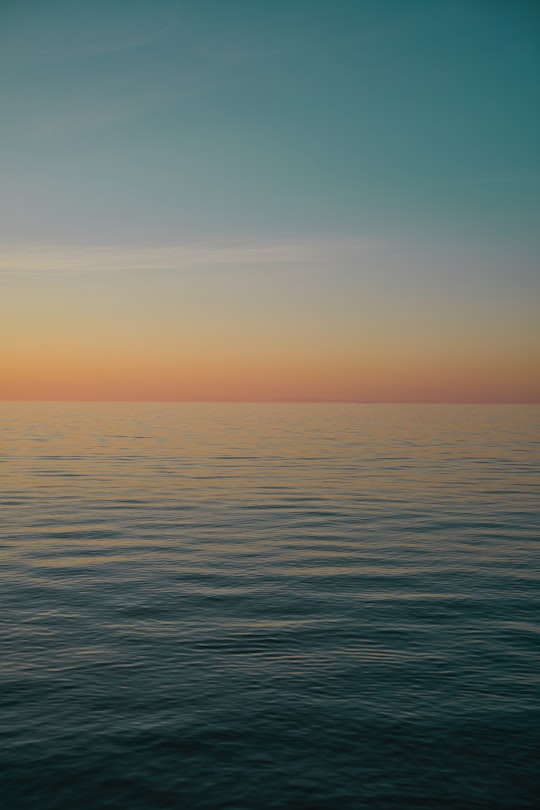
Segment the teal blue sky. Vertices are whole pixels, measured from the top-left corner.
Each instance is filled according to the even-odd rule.
[[[338,0],[147,2],[23,2],[2,3],[1,31],[2,185],[2,237],[9,242],[24,240],[102,244],[222,236],[390,233],[420,240],[437,239],[500,243],[525,255],[537,247],[540,177],[539,123],[540,12],[534,2],[441,2]]]
[[[162,357],[168,345],[185,346],[210,318],[216,329],[205,338],[209,369],[223,333],[234,345],[275,346],[276,369],[287,345],[306,345],[297,367],[302,368],[329,345],[323,364],[328,373],[346,356],[343,381],[357,373],[358,385],[339,396],[362,398],[363,351],[372,344],[372,358],[395,356],[395,368],[403,368],[400,352],[408,340],[410,368],[429,346],[433,370],[418,370],[418,379],[470,356],[466,382],[446,383],[429,396],[451,397],[453,386],[468,391],[488,366],[490,376],[475,398],[540,399],[540,105],[540,6],[526,0],[169,0],[13,0],[0,4],[0,267],[4,340],[38,368],[35,350],[47,328],[59,346],[73,344],[78,317],[88,319],[88,333],[106,323],[112,342],[120,329],[107,302],[115,300],[124,332]],[[13,359],[13,397],[29,391],[20,360]],[[519,369],[519,383],[504,391],[514,369]],[[171,337],[155,337],[165,321]],[[47,311],[56,315],[46,327]]]

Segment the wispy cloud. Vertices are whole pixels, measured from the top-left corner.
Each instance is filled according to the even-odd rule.
[[[331,262],[347,263],[360,257],[372,256],[381,250],[375,240],[365,239],[343,238],[335,239],[277,241],[269,242],[248,240],[234,243],[192,244],[187,243],[155,246],[142,245],[137,247],[44,245],[40,246],[11,246],[0,251],[0,273],[63,273],[117,271],[188,271],[198,269],[228,269],[264,266],[281,266],[285,267],[327,264]]]
[[[19,133],[23,140],[47,140],[103,129],[151,114],[163,108],[175,107],[185,101],[211,92],[230,83],[244,82],[252,71],[249,67],[295,52],[301,45],[292,33],[269,36],[267,31],[247,24],[221,27],[204,24],[186,10],[160,8],[154,13],[143,7],[124,20],[112,15],[110,27],[104,27],[98,12],[83,7],[65,16],[58,4],[53,3],[50,8],[37,10],[27,19],[23,13],[14,14],[10,24],[0,31],[0,69],[14,78],[0,88],[0,103],[4,113],[2,125]]]
[[[17,6],[5,20],[0,36],[2,47],[0,56],[18,66],[61,64],[96,56],[136,49],[155,42],[169,31],[175,17],[163,13],[147,14],[141,20],[135,12],[126,19],[108,16],[109,25],[103,25],[103,14],[107,4],[82,5],[78,4],[67,5],[54,2],[35,6],[32,11]]]

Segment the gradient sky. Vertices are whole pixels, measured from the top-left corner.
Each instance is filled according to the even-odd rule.
[[[276,0],[141,0],[3,1],[0,10],[0,399],[342,400],[540,402],[540,9],[530,1]]]

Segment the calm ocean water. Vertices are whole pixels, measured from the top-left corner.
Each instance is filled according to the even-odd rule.
[[[538,805],[540,732],[539,654],[540,408],[497,406],[72,404],[0,404],[0,803],[8,810],[204,808],[250,809],[531,808]]]

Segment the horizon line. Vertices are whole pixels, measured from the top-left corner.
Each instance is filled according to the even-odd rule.
[[[0,403],[51,403],[114,404],[262,404],[294,404],[335,405],[339,404],[358,405],[500,405],[540,405],[540,400],[429,400],[414,400],[410,399],[396,400],[322,399],[193,399],[127,399],[75,398],[0,398]]]

